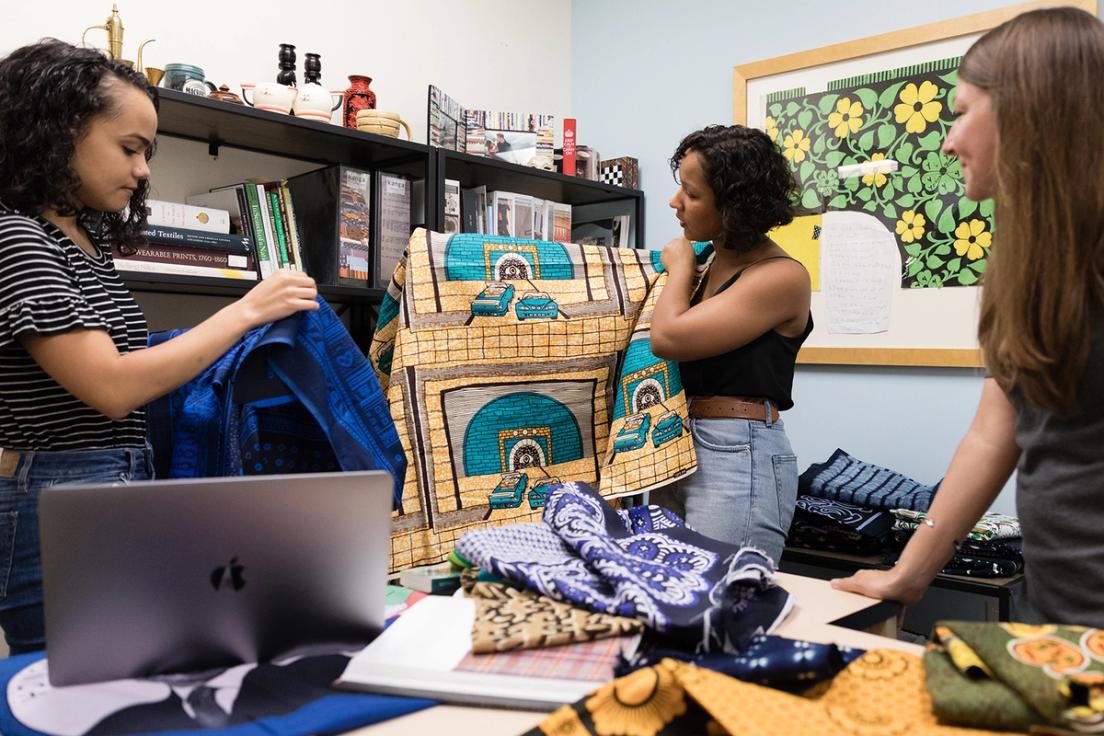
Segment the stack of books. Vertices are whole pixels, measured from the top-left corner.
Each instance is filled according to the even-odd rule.
[[[116,269],[121,272],[154,273],[256,280],[258,276],[252,238],[245,233],[231,233],[231,215],[226,209],[154,200],[147,200],[147,226],[143,232],[147,242],[139,247],[117,246],[113,253]]]

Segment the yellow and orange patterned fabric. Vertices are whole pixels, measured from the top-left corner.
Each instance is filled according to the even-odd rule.
[[[945,722],[1013,730],[1048,728],[1088,733],[1104,733],[1104,630],[1073,626],[967,622],[941,622],[936,625],[924,663],[936,713]]]
[[[649,319],[664,276],[658,252],[585,246],[475,234],[441,234],[417,229],[383,299],[369,356],[384,390],[408,460],[400,508],[393,515],[392,567],[398,569],[442,560],[465,530],[539,519],[548,490],[558,479],[590,482],[605,497],[625,496],[658,487],[697,468],[677,363],[656,358],[650,351]]]
[[[706,669],[668,659],[653,667],[644,668],[609,683],[575,704],[562,706],[530,733],[534,736],[582,736],[589,733],[604,736],[657,736],[671,734],[731,734],[735,736],[899,736],[971,735],[991,732],[940,725],[932,713],[920,657],[895,650],[873,650],[860,657],[832,680],[802,696],[743,682]]]

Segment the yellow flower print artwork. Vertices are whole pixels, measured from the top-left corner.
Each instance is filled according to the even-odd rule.
[[[637,671],[606,684],[585,701],[585,706],[591,716],[598,734],[622,734],[626,736],[653,736],[677,717],[683,715],[687,708],[684,690],[669,670],[662,667],[648,667]]]
[[[861,102],[857,100],[853,101],[847,97],[843,97],[836,103],[835,110],[828,115],[828,126],[833,130],[836,137],[843,138],[858,131],[863,123],[862,116],[864,112]]]
[[[901,219],[896,223],[896,232],[901,238],[902,242],[907,243],[915,242],[921,240],[925,231],[926,220],[923,214],[919,214],[912,210],[907,210],[902,213]]]
[[[775,119],[771,116],[767,116],[765,120],[765,131],[768,137],[773,141],[777,140],[779,131]]]
[[[932,81],[925,80],[918,86],[914,83],[910,82],[901,90],[899,98],[901,102],[894,107],[895,120],[898,124],[905,123],[905,130],[910,133],[922,133],[926,128],[928,124],[938,120],[942,109],[942,103],[934,100],[940,90]]]
[[[960,222],[955,230],[954,248],[958,256],[964,256],[971,261],[975,261],[985,256],[988,249],[991,245],[992,234],[986,230],[987,222],[977,219],[973,219],[968,222]]]
[[[802,162],[810,148],[810,141],[802,130],[799,129],[785,135],[783,142],[783,155],[788,159],[796,163]]]
[[[889,179],[885,173],[878,172],[878,173],[864,175],[862,178],[862,183],[868,186],[883,187]],[[874,153],[869,161],[873,162],[885,160],[885,153]]]

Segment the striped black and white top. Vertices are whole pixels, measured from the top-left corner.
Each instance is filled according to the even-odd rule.
[[[116,271],[111,256],[97,246],[97,256],[90,256],[53,224],[39,217],[29,217],[0,204],[0,448],[20,450],[65,451],[143,446],[146,442],[145,409],[136,410],[121,421],[112,421],[66,391],[39,367],[19,342],[21,337],[31,335],[52,336],[79,328],[106,330],[120,353],[145,348],[148,328],[143,314]]]

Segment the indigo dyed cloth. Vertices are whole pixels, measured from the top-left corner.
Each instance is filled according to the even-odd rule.
[[[934,713],[944,722],[967,726],[1024,731],[1038,727],[1085,733],[1104,733],[1104,631],[1087,627],[1048,625],[943,621],[936,623],[931,640],[936,645],[925,653],[924,662]]]
[[[919,511],[927,511],[939,484],[926,486],[894,471],[856,459],[841,449],[837,449],[825,463],[813,463],[799,476],[799,489],[802,494],[853,504],[877,510],[908,509]]]
[[[342,673],[349,660],[348,654],[324,654],[261,664],[247,664],[200,673],[119,680],[59,688],[51,687],[47,681],[47,663],[41,652],[0,660],[0,686],[7,696],[0,698],[0,732],[6,736],[91,736],[194,733],[198,736],[298,736],[343,732],[435,706],[435,701],[415,698],[333,692],[330,684]]]
[[[686,527],[678,517],[659,507],[639,507],[618,513],[587,484],[569,483],[556,486],[549,496],[541,523],[521,523],[466,532],[459,540],[457,550],[462,556],[495,575],[546,596],[589,610],[638,619],[677,647],[701,651],[741,652],[757,633],[768,633],[784,618],[791,605],[789,594],[774,583],[773,562],[760,551],[749,548],[738,548],[708,538]]]
[[[383,469],[393,475],[395,504],[399,501],[407,463],[390,411],[372,368],[332,309],[319,297],[320,309],[295,315],[250,331],[212,366],[180,388],[147,406],[157,477],[180,478],[325,471]],[[182,332],[174,331],[151,334],[151,347]]]
[[[685,652],[661,647],[642,647],[636,653],[620,662],[615,674],[622,676],[641,668],[655,666],[666,657],[718,672],[743,681],[792,692],[800,692],[819,682],[830,679],[863,654],[865,650],[831,644],[824,644],[769,635],[756,635],[744,651],[737,654],[711,653],[693,655]]]

